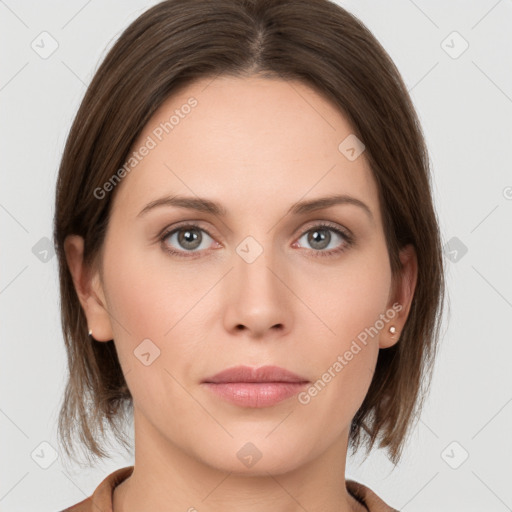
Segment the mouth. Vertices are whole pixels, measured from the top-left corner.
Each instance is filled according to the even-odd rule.
[[[258,368],[254,368],[246,366],[237,366],[222,371],[202,381],[203,385],[216,396],[242,407],[250,407],[254,408],[269,407],[295,395],[309,384],[309,380],[283,368],[275,366],[265,366]]]

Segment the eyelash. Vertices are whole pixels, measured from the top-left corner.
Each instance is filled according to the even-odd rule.
[[[334,232],[345,240],[344,242],[340,247],[326,251],[324,250],[317,250],[311,249],[312,255],[315,257],[334,257],[353,246],[354,242],[353,236],[329,223],[322,222],[304,231],[299,237],[299,239],[309,232],[319,229],[327,229]],[[159,238],[164,250],[174,256],[186,258],[195,258],[194,254],[200,253],[202,251],[177,251],[169,248],[165,241],[169,236],[175,233],[188,228],[194,228],[204,232],[211,238],[215,239],[208,231],[208,230],[195,223],[188,223],[172,229],[166,229]],[[191,254],[190,257],[187,253]]]

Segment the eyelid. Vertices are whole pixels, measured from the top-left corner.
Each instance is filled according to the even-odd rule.
[[[331,221],[318,219],[316,220],[307,222],[307,223],[296,230],[293,235],[300,237],[310,230],[316,227],[323,226],[331,228],[341,231],[347,238],[353,237],[352,233],[345,227]],[[162,237],[170,234],[176,230],[186,227],[197,227],[204,231],[212,238],[216,238],[205,226],[202,221],[188,221],[184,220],[176,223],[171,226],[166,226],[158,235],[158,240]]]
[[[301,237],[303,235],[307,232],[317,227],[327,227],[339,231],[348,238],[352,238],[353,236],[350,230],[343,226],[339,224],[332,221],[325,220],[319,219],[315,219],[317,220],[310,221],[300,227],[298,231]]]
[[[332,230],[344,238],[344,243],[342,247],[325,251],[317,251],[305,248],[308,252],[312,252],[314,256],[326,257],[333,256],[338,252],[342,252],[352,246],[355,242],[354,235],[345,227],[331,221],[321,220],[317,219],[309,222],[299,228],[293,236],[295,240],[293,244],[297,243],[299,239],[312,230],[316,228],[326,228]],[[183,228],[196,228],[204,232],[216,243],[222,245],[210,232],[205,226],[202,221],[189,221],[185,220],[176,223],[163,229],[158,236],[158,239],[162,245],[166,245],[166,251],[172,254],[191,258],[209,250],[193,251],[188,251],[171,249],[163,242],[166,238]]]
[[[343,239],[343,243],[339,246],[337,248],[324,251],[322,250],[306,249],[313,257],[326,258],[335,257],[354,246],[356,242],[355,236],[345,227],[331,221],[317,220],[312,222],[313,224],[308,227],[302,227],[300,235],[294,243],[295,244],[304,236],[315,229],[325,229],[330,230]]]
[[[213,239],[216,239],[210,232],[208,228],[206,228],[202,221],[181,221],[165,227],[158,235],[157,238],[161,239],[168,236],[172,233],[180,229],[188,227],[192,227],[200,229]]]

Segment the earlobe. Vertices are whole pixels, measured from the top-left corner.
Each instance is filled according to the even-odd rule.
[[[417,257],[414,245],[410,244],[402,248],[399,255],[402,267],[400,275],[396,283],[395,292],[392,296],[387,308],[392,308],[396,314],[380,337],[379,348],[388,348],[396,344],[399,340],[409,313],[416,286],[417,278]]]
[[[106,306],[105,296],[98,270],[88,268],[83,262],[84,242],[83,237],[76,235],[70,235],[65,239],[64,248],[67,262],[78,298],[86,317],[89,331],[92,331],[94,340],[99,341],[109,341],[113,339],[112,327]]]

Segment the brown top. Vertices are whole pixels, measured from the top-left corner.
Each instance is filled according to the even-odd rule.
[[[60,512],[112,512],[113,492],[115,487],[132,474],[134,466],[129,466],[117,470],[110,474],[100,483],[91,496],[76,504]],[[347,480],[346,485],[347,489],[352,496],[367,508],[369,512],[399,512],[389,506],[372,491],[367,487],[355,481]]]

